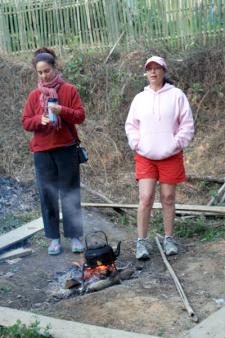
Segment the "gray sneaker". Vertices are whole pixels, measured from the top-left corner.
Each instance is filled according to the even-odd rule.
[[[146,240],[144,239],[139,239],[141,240],[137,240],[136,253],[136,258],[139,259],[148,259],[150,256],[149,252],[147,248],[147,244],[148,245]]]
[[[164,238],[163,245],[164,251],[167,256],[174,255],[176,255],[178,252],[178,248],[175,240],[171,237],[166,237],[168,238]]]

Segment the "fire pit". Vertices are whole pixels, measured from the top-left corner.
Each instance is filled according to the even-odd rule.
[[[71,295],[82,295],[91,292],[95,292],[116,284],[120,284],[122,279],[124,280],[124,269],[119,269],[123,271],[123,275],[118,269],[115,262],[119,255],[121,242],[118,242],[115,252],[109,244],[106,234],[102,231],[89,232],[85,237],[85,243],[84,260],[83,264],[76,262],[73,263],[74,267],[69,270],[66,274],[63,274],[58,277],[58,284],[61,288],[60,292],[62,297],[58,294],[59,298],[64,298]],[[128,274],[129,278],[134,271],[129,269]],[[56,287],[56,283],[52,286]]]
[[[86,246],[84,254],[85,262],[82,267],[82,284],[81,293],[85,292],[96,291],[117,283],[120,283],[119,275],[116,267],[115,262],[120,253],[120,248],[121,242],[118,243],[115,253],[113,249],[109,244],[106,234],[102,231],[96,231],[88,233],[85,237],[85,242]]]

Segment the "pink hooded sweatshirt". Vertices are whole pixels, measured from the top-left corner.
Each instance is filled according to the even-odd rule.
[[[136,95],[132,101],[128,116],[125,124],[125,128],[129,144],[129,146],[139,154],[153,160],[161,160],[172,156],[179,152],[189,144],[194,134],[194,123],[190,106],[185,94],[179,89],[170,84],[166,83],[161,89],[155,92],[149,86],[145,87],[143,91]]]

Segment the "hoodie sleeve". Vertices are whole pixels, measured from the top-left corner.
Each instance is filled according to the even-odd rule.
[[[182,94],[178,99],[178,107],[179,111],[178,120],[178,130],[175,136],[175,139],[181,149],[187,147],[193,137],[194,133],[194,122],[190,105],[189,104],[188,100],[184,93],[182,93]]]
[[[135,109],[136,111],[135,104],[136,100],[135,97],[131,104],[127,119],[125,123],[125,129],[128,140],[128,143],[131,149],[133,150],[137,150],[140,137],[139,128],[139,119],[138,121],[135,117]]]

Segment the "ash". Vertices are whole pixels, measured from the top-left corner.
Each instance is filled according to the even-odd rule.
[[[123,281],[132,278],[137,278],[135,268],[128,267],[120,268],[112,273],[106,277],[100,277],[96,275],[91,276],[88,280],[83,281],[83,267],[74,266],[68,272],[60,272],[56,274],[54,280],[50,281],[47,289],[48,301],[56,301],[74,296],[79,296],[90,293],[99,291],[111,286],[120,284]]]

